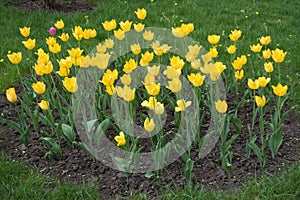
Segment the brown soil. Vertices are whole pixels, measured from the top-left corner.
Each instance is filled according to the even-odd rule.
[[[86,153],[82,149],[72,148],[64,141],[62,144],[63,155],[61,161],[54,157],[50,158],[45,156],[46,150],[38,138],[41,137],[33,132],[30,139],[29,149],[26,149],[19,141],[19,134],[9,126],[2,123],[0,133],[0,151],[4,152],[12,161],[24,161],[30,167],[39,171],[44,174],[48,174],[58,179],[62,182],[71,182],[75,183],[92,182],[99,188],[100,195],[106,199],[115,197],[115,195],[128,196],[138,193],[143,193],[153,197],[163,194],[166,190],[166,186],[171,187],[177,186],[182,187],[186,184],[185,178],[183,174],[185,163],[180,159],[171,164],[162,170],[159,181],[152,178],[146,178],[144,174],[134,174],[129,177],[128,184],[124,173],[111,169],[100,162],[94,160]],[[205,188],[220,189],[231,191],[242,184],[246,180],[257,178],[266,173],[272,173],[279,174],[297,161],[299,161],[300,155],[300,120],[296,113],[292,112],[288,117],[283,128],[282,133],[284,138],[283,143],[276,157],[272,159],[269,151],[267,151],[268,159],[266,169],[261,169],[257,157],[253,154],[249,160],[246,156],[245,145],[248,135],[247,130],[245,125],[251,123],[251,105],[240,111],[243,124],[242,132],[234,142],[232,146],[233,156],[233,177],[229,179],[221,165],[219,149],[216,145],[210,154],[200,160],[197,156],[196,145],[192,150],[192,158],[195,162],[192,180],[194,184],[204,186]],[[1,113],[9,113],[9,118],[17,120],[17,106],[9,107],[4,95],[0,97],[0,109]]]
[[[19,8],[25,9],[32,12],[40,10],[47,10],[51,12],[61,12],[65,13],[78,12],[86,12],[95,9],[97,6],[97,4],[91,3],[87,1],[83,0],[60,0],[52,1],[55,3],[49,4],[45,2],[47,1],[41,0],[15,0],[17,1],[12,1],[8,3],[7,2],[7,6],[13,6]]]

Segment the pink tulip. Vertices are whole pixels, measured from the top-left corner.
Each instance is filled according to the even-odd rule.
[[[51,34],[49,35],[53,35],[51,36],[55,35],[56,32],[56,28],[52,27],[49,27],[51,28],[47,31]]]

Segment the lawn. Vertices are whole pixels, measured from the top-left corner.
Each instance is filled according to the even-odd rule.
[[[270,47],[283,49],[287,54],[284,64],[280,65],[282,82],[287,84],[289,88],[289,105],[300,106],[300,28],[299,24],[300,14],[300,2],[296,0],[272,0],[268,1],[256,0],[248,1],[244,0],[238,1],[208,0],[184,0],[180,1],[168,0],[153,0],[141,1],[137,0],[127,1],[120,0],[114,1],[102,1],[92,0],[99,5],[92,11],[81,13],[59,13],[42,10],[31,12],[18,8],[7,6],[8,0],[2,0],[0,4],[1,14],[0,23],[2,31],[0,54],[0,94],[4,94],[6,89],[20,84],[20,79],[29,75],[31,68],[30,62],[16,66],[11,65],[7,57],[8,52],[24,50],[24,46],[20,42],[22,38],[19,32],[19,27],[31,26],[31,38],[36,38],[36,45],[46,49],[45,38],[49,36],[48,30],[58,19],[63,19],[65,24],[65,31],[70,33],[73,27],[80,24],[84,27],[91,27],[96,29],[97,33],[95,40],[82,43],[88,51],[93,50],[98,43],[106,39],[107,35],[102,26],[102,21],[116,19],[118,22],[125,19],[136,21],[134,11],[138,8],[145,8],[147,12],[147,17],[144,22],[150,27],[161,27],[170,29],[183,23],[193,22],[195,29],[189,36],[203,46],[210,47],[207,36],[213,34],[221,35],[219,46],[229,46],[228,39],[231,30],[236,29],[242,30],[242,34],[237,51],[239,55],[250,51],[250,45],[256,44],[261,36],[270,35],[272,39]],[[85,185],[63,184],[51,177],[47,177],[27,167],[22,163],[9,161],[5,155],[1,154],[0,161],[0,182],[2,199],[94,199],[99,198],[99,188],[89,184]],[[230,194],[222,191],[211,191],[198,186],[186,186],[186,188],[169,188],[162,199],[295,199],[300,198],[300,181],[295,177],[300,177],[299,163],[297,163],[279,177],[268,173],[260,180],[251,180],[235,190]],[[27,50],[23,55],[23,59],[32,60],[35,55]],[[147,198],[144,194],[131,197],[137,199]],[[220,54],[219,58],[223,60],[227,58]],[[21,77],[19,76],[17,66],[21,72]],[[0,134],[4,134],[1,129]],[[123,199],[119,196],[115,197]]]

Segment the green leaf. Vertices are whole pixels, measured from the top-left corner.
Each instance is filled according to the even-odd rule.
[[[118,169],[124,172],[129,172],[130,170],[130,165],[131,161],[127,159],[122,158],[113,156],[111,154],[111,157],[114,163],[117,165]]]
[[[186,162],[186,166],[184,172],[186,178],[189,183],[191,181],[193,166],[194,168],[194,161],[189,158]]]
[[[21,134],[25,133],[24,132],[23,128],[17,123],[11,120],[5,119],[0,119],[2,120],[7,124],[16,130]]]
[[[81,142],[73,141],[72,144],[82,149],[91,156],[94,157],[96,156],[94,154],[91,150],[85,143]]]
[[[72,144],[73,141],[75,141],[75,133],[72,127],[68,125],[63,123],[61,126],[62,130],[62,133],[64,137],[68,142]]]
[[[278,130],[274,132],[271,136],[269,140],[269,147],[271,151],[272,155],[272,158],[274,158],[276,153],[277,153],[282,143],[283,139],[283,138],[280,131]]]
[[[147,172],[145,175],[146,178],[152,178],[156,176],[157,175],[153,172]]]
[[[255,143],[255,142],[257,138],[255,137],[257,136],[253,137],[249,143],[248,142],[248,147],[249,145],[250,149],[252,149],[257,156],[261,164],[263,161],[263,159],[262,154],[259,148]]]
[[[60,158],[62,157],[62,151],[60,145],[53,140],[52,138],[48,137],[42,137],[41,140],[45,142],[47,147],[50,152],[54,154]]]
[[[230,120],[234,127],[234,128],[239,135],[240,132],[242,127],[242,123],[241,119],[234,117],[233,116]]]

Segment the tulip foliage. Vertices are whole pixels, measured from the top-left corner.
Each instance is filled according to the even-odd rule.
[[[269,148],[274,158],[282,143],[281,130],[288,112],[282,113],[282,107],[288,96],[288,86],[281,82],[280,65],[285,60],[286,52],[278,48],[271,50],[271,36],[261,36],[259,42],[249,46],[249,53],[241,54],[237,49],[242,35],[242,30],[233,30],[225,37],[212,33],[207,39],[211,46],[204,47],[188,37],[194,30],[193,23],[183,23],[177,27],[170,27],[167,33],[149,28],[144,24],[147,14],[145,8],[135,10],[136,22],[126,20],[118,22],[114,19],[109,19],[103,22],[101,27],[83,28],[79,25],[73,27],[69,34],[65,29],[66,25],[61,18],[48,31],[50,36],[45,39],[40,38],[30,39],[30,32],[34,27],[20,28],[20,41],[24,48],[7,55],[9,64],[17,66],[28,62],[32,66],[30,79],[20,77],[23,91],[16,91],[14,87],[6,89],[7,100],[12,104],[21,103],[21,109],[18,123],[4,117],[4,121],[14,127],[21,135],[21,142],[27,146],[31,134],[35,133],[39,134],[50,155],[62,156],[62,150],[60,145],[63,140],[73,147],[78,146],[98,159],[97,149],[103,147],[104,135],[114,133],[111,141],[118,150],[126,152],[123,157],[111,156],[118,169],[128,173],[140,158],[136,155],[143,152],[142,138],[147,138],[153,152],[154,170],[158,171],[166,165],[173,147],[186,163],[184,174],[190,182],[194,162],[191,156],[191,147],[194,142],[198,145],[200,158],[206,155],[209,149],[208,144],[218,144],[221,153],[222,167],[231,175],[233,153],[231,147],[243,128],[239,115],[239,110],[247,106],[252,106],[252,124],[244,124],[247,128],[249,137],[245,147],[249,158],[252,151],[258,158],[263,168],[267,162],[266,148]],[[214,123],[205,136],[201,136],[201,125],[205,116],[210,116]],[[232,94],[236,99],[231,106],[226,103],[225,93]],[[267,105],[271,107],[275,104],[276,109],[272,111],[270,120],[265,117]],[[97,31],[106,31],[109,37],[104,39],[99,43]],[[84,45],[84,39],[96,46],[90,53]],[[23,51],[31,51],[32,60],[22,59]],[[36,45],[41,39],[47,44],[42,47]],[[230,123],[236,130],[230,130]],[[259,127],[255,124],[258,116]],[[203,110],[210,110],[209,114]],[[217,45],[221,42],[226,45]],[[28,116],[32,121],[27,121]]]

